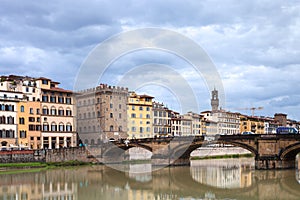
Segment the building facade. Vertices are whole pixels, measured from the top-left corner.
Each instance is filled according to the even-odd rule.
[[[77,145],[77,140],[74,119],[74,99],[72,91],[59,88],[59,83],[47,78],[36,78],[25,76],[19,76],[11,75],[9,76],[1,76],[0,89],[7,91],[20,93],[20,97],[18,98],[24,100],[15,105],[18,111],[17,119],[18,121],[17,146],[28,146],[32,148],[53,148],[72,147]]]
[[[133,138],[151,138],[154,136],[153,133],[153,120],[152,101],[154,97],[146,95],[139,95],[134,92],[129,92],[128,101],[127,111],[128,123],[127,128],[128,126],[128,136],[130,139]]]
[[[1,147],[9,147],[18,145],[18,136],[17,115],[17,108],[18,102],[22,101],[23,97],[22,93],[18,92],[10,91],[2,91],[1,89],[0,94],[0,141]]]
[[[153,113],[153,133],[154,137],[159,137],[163,136],[163,137],[171,135],[171,131],[172,127],[171,122],[171,110],[170,110],[161,103],[155,102],[153,102],[153,109],[152,107]]]
[[[94,88],[93,88],[78,92],[76,96],[77,108],[77,117],[78,133],[82,143],[86,145],[93,145],[98,144],[102,142],[106,142],[110,139],[118,140],[119,139],[123,139],[128,137],[127,132],[127,105],[128,89],[121,87],[110,86],[106,84],[101,84]]]

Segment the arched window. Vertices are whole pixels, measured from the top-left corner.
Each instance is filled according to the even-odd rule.
[[[71,123],[67,123],[66,128],[67,133],[68,132],[72,132],[72,127]]]
[[[112,124],[110,127],[110,131],[113,131],[114,128]]]
[[[59,123],[59,130],[60,132],[64,132],[65,130],[64,129],[64,125],[61,121],[61,123]]]
[[[56,115],[57,113],[56,109],[53,105],[51,108],[51,115]]]
[[[70,108],[67,108],[66,111],[66,116],[72,116],[72,112]]]
[[[20,112],[24,112],[24,106],[22,106],[24,105],[20,106]]]
[[[58,114],[59,116],[63,116],[64,114],[64,110],[61,106],[58,111]]]
[[[55,122],[52,122],[51,125],[51,131],[57,131],[57,126]]]
[[[0,119],[0,124],[5,124],[6,119],[5,116],[1,116]]]
[[[49,131],[49,125],[46,121],[44,124],[43,122],[43,131]]]
[[[49,115],[49,110],[47,106],[44,106],[42,110],[43,115]]]
[[[119,126],[118,130],[121,131],[122,131],[122,126]]]
[[[12,116],[8,116],[7,119],[7,123],[10,124],[14,124],[14,118]]]

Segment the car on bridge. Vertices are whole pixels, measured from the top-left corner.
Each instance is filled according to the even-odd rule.
[[[245,131],[247,132],[242,132],[242,136],[243,135],[255,134],[256,133],[249,131]]]
[[[276,133],[279,134],[299,134],[299,131],[294,127],[279,127],[276,129]]]

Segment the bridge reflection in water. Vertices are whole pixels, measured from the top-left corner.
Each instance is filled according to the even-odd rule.
[[[55,169],[38,172],[31,172],[20,174],[0,174],[0,199],[43,199],[47,200],[56,199],[73,199],[71,200],[84,199],[90,200],[97,199],[167,199],[299,199],[300,193],[300,179],[298,170],[262,171],[253,171],[254,159],[228,159],[226,160],[205,160],[193,161],[190,167],[170,167],[151,172],[151,164],[145,164],[129,165],[125,166],[128,172],[123,172],[101,165],[63,169]],[[148,171],[144,173],[138,173],[141,171]]]

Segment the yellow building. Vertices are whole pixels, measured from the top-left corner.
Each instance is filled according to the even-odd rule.
[[[129,92],[127,111],[128,121],[128,136],[130,139],[133,138],[153,138],[152,127],[153,116],[152,111],[152,100],[154,97],[146,95],[138,95],[134,92]]]
[[[252,132],[256,134],[264,134],[265,132],[265,126],[264,119],[259,117],[253,116],[241,115],[240,118],[240,133],[247,132]]]
[[[18,103],[18,112],[17,116],[18,120],[18,144],[21,148],[23,146],[27,146],[33,149],[40,149],[41,147],[41,103],[39,102],[25,101],[23,101]]]

